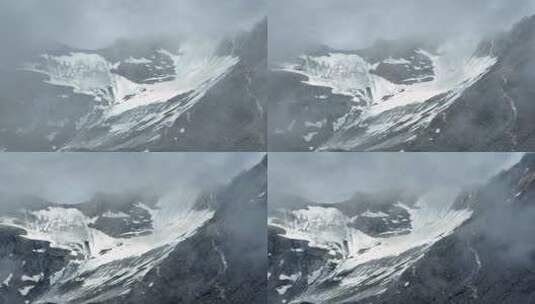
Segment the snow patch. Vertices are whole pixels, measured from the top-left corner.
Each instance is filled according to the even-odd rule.
[[[148,59],[143,57],[139,58],[129,57],[124,61],[125,63],[134,64],[148,64],[152,63],[152,61]]]
[[[21,280],[24,281],[31,281],[36,283],[40,281],[44,278],[44,274],[42,273],[39,274],[31,276],[22,275]]]
[[[388,217],[389,215],[385,213],[380,211],[378,212],[372,212],[368,210],[361,215],[365,217],[370,217],[374,218],[379,217]]]
[[[128,214],[121,212],[114,213],[108,210],[108,211],[103,214],[102,213],[102,217],[111,218],[129,218],[130,216]]]
[[[295,282],[301,275],[300,273],[296,273],[289,276],[284,274],[280,274],[279,276],[279,280],[287,280]]]
[[[411,64],[411,62],[403,58],[396,59],[392,58],[387,58],[386,60],[382,61],[382,63],[396,65]]]
[[[13,277],[13,273],[10,273],[7,277],[2,283],[3,285],[8,286],[9,286],[10,282]]]
[[[288,290],[288,289],[292,287],[292,285],[283,285],[281,286],[276,288],[277,293],[280,295],[284,295]]]
[[[32,286],[28,286],[18,289],[19,294],[22,296],[27,296],[29,293],[35,286],[31,285]]]
[[[306,142],[310,142],[318,133],[319,135],[319,132],[311,132],[307,133],[307,134],[303,136],[303,138]]]

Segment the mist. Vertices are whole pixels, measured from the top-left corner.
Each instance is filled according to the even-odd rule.
[[[286,60],[305,51],[309,48],[319,45],[326,45],[339,49],[358,49],[368,47],[378,39],[402,39],[408,37],[435,39],[447,39],[452,37],[467,36],[478,40],[485,36],[507,30],[515,23],[524,17],[535,14],[535,2],[528,0],[474,0],[470,1],[458,0],[355,0],[333,0],[329,1],[315,0],[296,0],[290,1],[274,0],[269,3],[270,59],[275,61]]]
[[[271,153],[269,157],[268,180],[268,190],[270,194],[277,193],[285,193],[302,197],[315,202],[324,203],[335,203],[349,198],[356,192],[376,193],[396,189],[423,194],[432,191],[443,192],[444,189],[465,189],[485,184],[493,176],[517,163],[522,156],[522,153],[318,153]]]
[[[266,11],[264,0],[230,0],[226,1],[206,0],[142,0],[136,1],[118,0],[114,1],[108,0],[77,1],[61,0],[21,0],[19,1],[1,1],[0,6],[0,40],[4,46],[0,52],[0,58],[8,59],[15,54],[37,47],[44,43],[61,43],[75,48],[94,49],[105,47],[119,39],[128,39],[155,36],[192,37],[196,38],[219,39],[237,32],[248,30],[256,23],[265,17]]]
[[[83,202],[90,199],[96,192],[121,193],[147,193],[162,196],[170,194],[191,198],[201,191],[205,191],[229,182],[235,176],[259,162],[262,156],[260,153],[64,153],[60,154],[42,153],[3,153],[0,157],[0,193],[36,196],[57,203],[67,204]]]

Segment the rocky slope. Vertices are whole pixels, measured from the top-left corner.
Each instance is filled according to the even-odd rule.
[[[196,39],[177,39],[173,37],[154,37],[134,41],[121,40],[106,48],[97,50],[82,50],[52,43],[20,56],[18,65],[0,67],[0,87],[2,91],[0,106],[0,151],[84,151],[157,150],[216,151],[220,150],[259,151],[265,144],[265,91],[267,23],[263,20],[249,32],[238,34],[219,42]]]
[[[330,204],[316,204],[271,210],[269,220],[269,303],[347,303],[382,293],[398,280],[405,270],[422,258],[432,245],[447,235],[469,218],[472,212],[466,208],[455,208],[452,200],[446,199],[443,194],[409,195],[399,192],[384,194],[368,194],[358,193],[351,199],[345,202]]]
[[[44,201],[37,198],[20,196],[2,196],[2,211],[0,221],[0,303],[99,303],[103,304],[120,303],[261,303],[265,298],[266,248],[264,220],[266,216],[266,159],[241,174],[227,185],[201,194],[190,202],[177,202],[170,198],[150,195],[116,194],[98,194],[88,202],[72,205],[62,205]]]
[[[535,193],[534,180],[535,155],[527,155],[516,166],[492,179],[488,184],[464,199],[464,203],[472,205],[475,211],[471,220],[457,229],[455,233],[437,242],[420,261],[416,263],[402,275],[397,283],[383,294],[357,303],[530,303],[535,300],[535,248],[531,241],[532,237]]]
[[[357,195],[350,202],[352,209],[348,211],[346,203],[323,205],[303,201],[299,204],[291,203],[287,209],[277,208],[270,211],[269,251],[269,303],[335,303],[376,304],[399,303],[531,303],[535,298],[535,247],[532,242],[535,190],[535,156],[527,153],[519,163],[497,175],[482,186],[466,191],[448,189],[442,193],[433,193],[399,201],[376,200],[370,205],[370,198],[358,199],[361,195]],[[381,220],[370,226],[353,225],[359,218],[367,221],[369,217]],[[403,207],[406,212],[396,211],[395,206]],[[294,203],[295,198],[282,199]]]
[[[533,79],[532,67],[535,38],[535,17],[530,17],[517,24],[510,32],[496,35],[477,43],[470,39],[431,42],[420,39],[408,39],[397,41],[379,41],[368,49],[350,51],[338,50],[324,46],[301,56],[293,62],[276,64],[270,75],[272,91],[268,127],[271,150],[344,150],[365,151],[369,150],[410,151],[526,151],[533,147],[533,127],[529,120],[533,113],[532,99],[535,95],[529,84]]]

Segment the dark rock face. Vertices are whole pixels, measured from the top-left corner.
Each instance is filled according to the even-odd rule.
[[[458,151],[530,151],[534,145],[532,117],[535,113],[535,107],[532,102],[535,96],[535,91],[532,85],[534,77],[533,70],[535,66],[535,59],[533,55],[535,48],[535,16],[523,20],[509,33],[492,42],[494,49],[498,56],[498,62],[486,76],[465,92],[446,112],[431,123],[429,131],[423,134],[421,139],[406,147],[411,150]],[[432,131],[437,128],[444,130],[440,134],[431,135]],[[425,141],[426,138],[433,138],[432,142]]]
[[[331,88],[309,86],[303,83],[306,77],[298,74],[276,71],[269,71],[270,96],[269,111],[267,128],[269,136],[269,151],[307,151],[314,150],[334,134],[333,123],[339,118],[350,111],[352,102],[350,97],[333,94]],[[317,134],[309,139],[303,137],[310,133]]]
[[[71,88],[52,86],[45,83],[46,76],[24,71],[13,70],[0,70],[0,89],[2,93],[0,99],[0,136],[2,144],[0,149],[8,151],[52,151],[67,143],[69,139],[73,137],[76,132],[76,123],[94,107],[98,104],[94,99],[88,96],[73,93]],[[52,139],[51,134],[55,134]]]
[[[431,81],[435,75],[432,62],[429,57],[424,54],[425,50],[429,52],[434,52],[436,48],[432,43],[425,43],[413,41],[394,41],[378,40],[372,47],[355,52],[371,63],[379,63],[376,67],[371,70],[372,73],[382,77],[396,84],[412,84]]]
[[[476,208],[476,213],[472,220],[461,227],[452,235],[436,243],[422,259],[405,272],[394,286],[379,296],[366,299],[357,303],[532,303],[535,299],[535,248],[531,241],[532,221],[535,214],[533,201],[535,197],[534,177],[535,159],[533,155],[527,155],[519,164],[496,177],[469,198]]]
[[[266,254],[267,250],[265,221],[266,217],[267,161],[265,157],[262,162],[234,179],[231,183],[214,194],[215,200],[219,207],[214,218],[198,231],[196,235],[182,242],[158,268],[150,271],[130,294],[105,303],[167,303],[266,303],[266,277],[267,267]]]
[[[378,237],[386,237],[394,235],[407,233],[411,228],[410,215],[406,209],[398,204],[403,204],[410,206],[414,204],[417,197],[415,197],[396,192],[375,195],[374,194],[360,193],[355,194],[352,199],[332,205],[322,205],[325,207],[334,207],[342,211],[343,214],[349,217],[356,217],[348,226],[353,227],[371,236]]]
[[[269,263],[268,276],[268,303],[282,303],[289,300],[302,293],[314,280],[314,273],[321,270],[326,264],[328,268],[334,268],[335,262],[330,260],[337,258],[324,249],[309,247],[307,241],[296,240],[283,237],[284,231],[274,227],[268,227],[268,242],[269,247],[268,256]],[[296,276],[294,274],[301,274]]]
[[[51,248],[49,243],[44,241],[29,240],[23,237],[26,233],[24,230],[7,226],[0,225],[0,281],[2,282],[0,286],[0,303],[5,304],[21,304],[31,300],[48,288],[53,275],[67,265],[68,262],[71,258],[68,251],[55,248]]]
[[[98,52],[111,62],[119,62],[119,65],[111,71],[138,83],[146,83],[150,84],[175,79],[175,70],[172,58],[163,50],[172,50],[179,49],[179,43],[163,38],[159,39],[148,39],[141,41],[118,40],[114,45]]]
[[[266,124],[267,84],[267,20],[263,20],[251,32],[245,33],[233,39],[225,41],[219,49],[219,54],[237,56],[240,60],[230,73],[210,90],[202,99],[199,104],[180,117],[169,130],[164,133],[160,142],[155,144],[152,150],[211,151],[264,151],[266,145],[265,132]],[[188,130],[185,134],[181,134],[180,139],[175,141],[175,136],[184,128]]]
[[[89,227],[95,228],[113,237],[118,237],[127,238],[141,235],[150,234],[152,229],[152,220],[151,215],[145,207],[154,208],[159,198],[154,196],[134,195],[108,194],[101,193],[94,196],[90,201],[73,206],[81,211],[90,218],[99,217],[92,223],[90,223]]]

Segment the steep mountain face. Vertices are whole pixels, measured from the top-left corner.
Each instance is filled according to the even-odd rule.
[[[399,200],[386,199],[370,200],[371,196],[356,195],[350,201],[339,204],[315,204],[305,200],[297,203],[295,197],[277,199],[290,201],[289,207],[271,209],[269,219],[269,303],[353,303],[357,304],[490,303],[532,303],[535,299],[535,246],[532,241],[535,191],[535,155],[527,154],[519,163],[494,177],[485,185],[463,192],[453,189],[404,198]],[[370,217],[382,219],[382,225],[374,226],[367,231],[354,224],[357,219]],[[406,213],[397,211],[396,206],[406,209]]]
[[[0,83],[3,92],[0,104],[0,149],[7,151],[96,150],[207,150],[260,150],[264,145],[265,107],[264,89],[266,65],[266,22],[261,22],[252,30],[221,42],[156,38],[136,41],[122,40],[105,49],[91,51],[59,46],[23,59],[24,63],[16,68],[0,69]]]
[[[428,129],[415,141],[407,145],[407,150],[429,150],[432,141],[436,151],[455,150],[486,151],[531,151],[534,146],[534,128],[531,122],[531,118],[535,113],[535,107],[532,102],[535,96],[535,92],[532,85],[534,78],[533,69],[535,62],[533,54],[535,50],[535,16],[525,19],[514,27],[511,32],[487,43],[496,55],[496,63],[482,79],[467,89],[447,111],[432,121]],[[435,129],[443,130],[433,136],[428,136]]]
[[[212,201],[204,201],[218,207],[212,219],[198,231],[196,235],[181,243],[157,269],[153,269],[147,274],[145,282],[140,282],[131,294],[106,302],[115,304],[126,303],[140,304],[153,302],[162,303],[266,303],[266,276],[267,266],[266,255],[267,247],[266,236],[267,174],[267,157],[258,164],[234,179],[228,186],[216,192]],[[153,282],[152,288],[147,288],[148,282]]]
[[[535,299],[535,247],[532,242],[535,190],[535,155],[526,155],[517,165],[495,177],[488,184],[464,199],[463,204],[473,205],[474,214],[471,220],[460,227],[451,235],[435,243],[423,258],[402,274],[397,282],[383,294],[355,303],[532,303]]]
[[[283,64],[271,71],[272,98],[268,128],[271,150],[410,150],[414,151],[517,150],[533,146],[531,135],[533,128],[526,117],[531,117],[533,110],[530,100],[534,97],[530,84],[534,78],[530,69],[535,40],[535,16],[522,21],[510,32],[479,43],[461,39],[444,42],[398,41],[380,41],[368,49],[352,51],[344,51],[323,47],[299,57],[295,62]]]
[[[60,205],[32,198],[19,198],[16,204],[3,204],[0,222],[0,303],[149,303],[247,303],[265,298],[265,237],[265,224],[258,218],[265,217],[266,163],[262,162],[234,179],[230,184],[214,191],[204,193],[189,202],[177,202],[170,198],[141,195],[121,195],[99,194],[87,202],[75,205]],[[250,223],[241,219],[250,217]],[[18,202],[27,202],[24,206]]]
[[[406,270],[423,258],[434,244],[451,233],[471,216],[472,212],[467,206],[460,207],[451,196],[444,193],[431,193],[423,195],[411,195],[394,193],[373,195],[358,193],[351,199],[345,202],[330,204],[314,204],[285,208],[270,209],[269,224],[269,268],[268,277],[269,303],[347,303],[364,299],[383,293],[396,283]],[[295,202],[295,198],[288,199]]]

